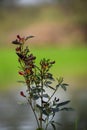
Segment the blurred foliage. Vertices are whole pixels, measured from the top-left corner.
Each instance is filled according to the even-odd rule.
[[[15,6],[15,5],[17,1],[18,0],[0,0],[0,7],[5,6]]]
[[[87,56],[87,52],[86,48],[81,48],[83,47],[77,48],[62,48],[60,49],[51,47],[48,47],[44,48],[32,48],[34,55],[36,55],[38,57],[36,61],[38,65],[40,59],[44,56],[46,58],[54,59],[56,62],[55,67],[52,68],[51,73],[52,71],[55,76],[57,75],[60,76],[60,75],[66,77],[68,76],[70,80],[74,78],[74,79],[78,79],[82,78],[83,80],[84,81],[87,74]],[[17,69],[18,64],[16,58],[16,56],[12,50],[12,49],[8,48],[10,49],[6,48],[8,49],[0,49],[0,67],[0,82],[1,86],[0,89],[6,89],[10,82],[10,84],[18,80],[19,76],[18,78],[17,72],[18,68]],[[3,87],[4,85],[5,87],[5,88]]]
[[[11,32],[10,31],[15,29],[16,26],[16,30],[18,28],[22,28],[27,25],[34,21],[36,19],[37,21],[37,18],[40,13],[40,8],[36,7],[37,8],[31,7],[27,8],[15,7],[13,8],[2,8],[0,12],[0,19],[1,17],[0,23],[1,31],[3,31],[3,32],[7,30],[7,31]]]
[[[74,17],[76,17],[75,21],[77,25],[78,26],[79,26],[83,33],[84,39],[87,43],[87,12],[86,14],[87,10],[87,1],[85,0],[58,0],[58,4],[60,4],[63,8],[65,10],[72,15],[74,15]]]
[[[1,46],[3,43],[4,45],[6,41],[7,42],[9,36],[15,32],[19,32],[19,30],[23,29],[30,26],[32,24],[42,23],[47,21],[48,22],[57,22],[62,20],[60,19],[64,19],[64,17],[60,10],[58,10],[58,8],[47,6],[43,6],[44,5],[40,6],[36,6],[22,7],[16,7],[18,6],[12,7],[1,7],[0,10],[0,32],[1,36],[0,41]]]
[[[42,27],[41,26],[43,26],[42,23],[48,23],[48,28],[52,28],[49,25],[49,23],[52,23],[54,25],[56,24],[57,27],[60,27],[60,23],[66,24],[67,22],[66,29],[63,29],[67,31],[69,26],[72,25],[73,25],[73,21],[74,17],[70,16],[66,16],[65,14],[58,5],[49,5],[51,6],[45,5],[47,6],[41,5],[41,6],[37,6],[21,7],[11,7],[13,8],[9,7],[10,8],[6,7],[0,8],[0,34],[1,36],[0,41],[0,45],[7,45],[4,43],[6,43],[11,39],[12,35],[12,34],[20,32],[24,29],[27,28],[31,27],[32,24],[32,27],[35,23],[35,26],[39,25],[40,23],[40,27],[39,28],[44,28]],[[63,36],[63,34],[60,29],[60,34],[61,32]],[[55,30],[51,29],[54,31],[57,31]],[[49,30],[51,33],[50,29]],[[58,33],[58,31],[56,32]],[[29,33],[31,33],[30,31]],[[60,35],[58,34],[60,36],[61,34]]]
[[[65,18],[61,11],[59,11],[61,10],[56,7],[58,6],[45,6],[41,5],[43,6],[35,6],[21,7],[17,7],[17,6],[12,8],[10,7],[4,8],[6,7],[0,8],[0,16],[1,20],[0,21],[0,25],[1,25],[3,20],[4,23],[2,23],[6,26],[7,24],[5,23],[12,24],[8,26],[10,26],[14,29],[15,23],[16,24],[20,22],[20,24],[24,26],[25,24],[25,27],[27,22],[27,26],[28,25],[34,22],[44,22],[46,19],[48,22],[48,19],[50,23],[51,22],[50,20],[57,22],[62,19],[61,18],[65,19]],[[14,24],[10,23],[8,22],[12,22],[7,20],[12,20],[13,18],[13,23]],[[17,27],[21,25],[17,24],[19,25]],[[12,25],[13,25],[14,25],[13,27]]]

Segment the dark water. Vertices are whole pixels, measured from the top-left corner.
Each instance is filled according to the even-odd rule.
[[[4,93],[0,93],[0,130],[36,130],[34,129],[38,126],[37,125],[33,116],[33,114],[30,107],[26,104],[27,103],[23,104],[25,102],[26,102],[19,94],[20,91],[15,90],[11,90],[8,92]],[[66,95],[72,95],[71,97],[72,103],[70,105],[75,108],[75,111],[67,112],[62,112],[57,114],[56,119],[60,124],[61,122],[62,126],[58,126],[57,130],[87,130],[87,89],[83,90],[71,92],[68,94]],[[63,101],[65,97],[63,93],[61,92],[59,96],[63,97]],[[20,102],[24,102],[21,104]]]

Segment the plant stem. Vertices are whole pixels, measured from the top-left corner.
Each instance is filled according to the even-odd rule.
[[[32,110],[34,114],[38,127],[39,129],[39,122],[35,111],[30,100],[28,99],[27,99],[29,104],[30,104]]]
[[[43,72],[41,70],[41,107],[43,107]],[[43,115],[41,110],[40,115],[40,128],[42,128],[42,119]]]
[[[45,130],[47,130],[47,128],[49,124],[49,122],[46,126]]]
[[[57,90],[56,88],[55,90],[51,96],[50,97],[47,103],[49,102],[56,92]]]

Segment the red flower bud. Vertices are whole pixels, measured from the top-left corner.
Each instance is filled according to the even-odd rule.
[[[24,91],[20,91],[20,95],[24,97],[26,97],[23,92]]]
[[[21,51],[21,47],[17,47],[16,49],[17,53],[19,51]]]
[[[18,72],[20,75],[24,75],[24,72],[20,71]]]
[[[23,43],[22,44],[25,42],[25,38],[21,37],[19,36],[21,35],[17,35],[17,38],[20,40],[18,41]]]
[[[31,70],[27,68],[26,70],[25,68],[25,74],[30,74],[31,72]]]
[[[20,41],[21,39],[21,38],[18,34],[17,37]]]

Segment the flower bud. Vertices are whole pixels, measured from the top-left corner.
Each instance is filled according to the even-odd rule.
[[[31,70],[27,68],[25,71],[25,74],[30,74],[31,72]]]
[[[17,72],[21,75],[24,75],[24,72],[22,71]]]
[[[18,41],[23,43],[22,44],[25,42],[25,38],[22,37],[21,39],[20,35],[17,35],[17,38],[20,40]]]
[[[21,47],[17,47],[16,49],[17,53],[19,51],[21,51]]]
[[[20,41],[21,39],[21,38],[18,34],[17,37]]]
[[[55,61],[51,61],[53,62],[50,62],[50,64],[55,64]]]
[[[24,91],[20,91],[20,95],[24,97],[26,97],[23,92]]]

